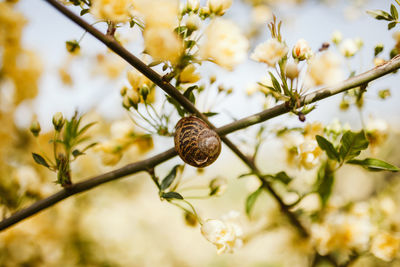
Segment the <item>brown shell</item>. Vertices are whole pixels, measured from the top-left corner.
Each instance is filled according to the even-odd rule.
[[[197,167],[206,167],[215,161],[219,155],[221,150],[221,141],[217,133],[213,130],[202,120],[194,116],[188,116],[190,117],[185,117],[179,120],[175,128],[174,143],[175,141],[175,149],[183,161],[190,165]]]

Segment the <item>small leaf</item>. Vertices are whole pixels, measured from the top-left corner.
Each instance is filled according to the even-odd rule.
[[[220,114],[217,112],[203,112],[203,116],[204,115],[208,117],[210,117]]]
[[[394,20],[397,20],[398,18],[398,12],[396,8],[392,3],[391,5],[390,11],[392,18],[393,16]]]
[[[275,90],[276,91],[280,93],[282,92],[281,87],[279,83],[272,73],[270,71],[269,74],[271,78],[273,85],[273,86]]]
[[[359,160],[355,159],[345,162],[349,164],[359,165],[368,170],[373,171],[385,171],[398,172],[400,169],[396,166],[390,164],[384,161],[378,159],[370,158],[365,158],[367,159]]]
[[[251,176],[255,174],[254,172],[249,172],[251,173],[245,173],[238,176],[238,179],[243,178],[247,176]]]
[[[161,197],[165,199],[184,199],[182,195],[176,192],[168,192],[166,193],[162,193]]]
[[[376,45],[374,49],[374,55],[375,57],[381,53],[383,51],[384,47],[382,44],[378,44],[380,45]]]
[[[330,168],[328,163],[327,162],[322,165],[318,171],[317,179],[315,185],[317,193],[318,193],[321,200],[323,206],[325,206],[331,195],[334,181],[334,173]]]
[[[164,62],[160,60],[155,60],[157,61],[154,61],[148,64],[148,67],[153,67],[158,65]]]
[[[72,151],[72,156],[73,154],[74,158],[76,158],[81,155],[83,155],[85,154],[77,149],[76,149]]]
[[[95,143],[92,143],[88,145],[83,149],[82,148],[82,152],[84,152],[89,149],[93,147],[99,143],[97,142],[93,142]]]
[[[250,213],[258,197],[262,191],[262,187],[259,187],[259,188],[248,196],[246,200],[246,212],[247,216],[250,216]]]
[[[367,13],[368,14],[375,18],[375,19],[380,20],[392,21],[393,19],[393,17],[388,13],[382,10],[368,10]]]
[[[364,150],[368,147],[369,143],[365,135],[364,131],[361,131],[357,133],[349,131],[348,131],[343,134],[343,135],[340,142],[341,146],[339,150],[340,152],[340,157],[343,162],[347,161],[352,159],[360,154],[362,150]]]
[[[286,185],[290,183],[292,180],[292,178],[287,175],[286,172],[282,171],[274,175],[274,178],[278,180],[284,184]]]
[[[392,22],[388,24],[388,30],[390,30],[396,26],[397,22]]]
[[[338,152],[337,152],[332,143],[325,138],[317,134],[316,139],[320,148],[326,152],[328,157],[331,159],[338,161],[340,160]]]
[[[190,86],[184,93],[183,95],[191,102],[194,104],[195,102],[195,97],[193,93],[193,90],[197,90],[198,88],[198,86],[196,85],[192,86]]]
[[[89,12],[90,11],[89,7],[88,9],[82,9],[80,13],[80,16],[82,16]]]
[[[176,109],[178,113],[181,117],[184,117],[186,112],[186,110],[182,107],[181,106],[175,99],[170,97],[171,96],[166,95],[166,97],[167,101],[173,105]]]
[[[190,49],[191,48],[196,44],[196,41],[192,40],[187,40],[189,41],[185,41],[185,44],[186,48]]]
[[[175,165],[169,173],[162,181],[160,188],[161,191],[163,191],[169,187],[172,183],[176,177],[177,172],[177,168],[181,165]]]
[[[97,123],[98,122],[92,122],[87,124],[78,131],[77,136],[84,134],[89,128]]]
[[[40,165],[44,166],[48,168],[50,167],[48,163],[46,161],[41,155],[34,153],[32,153],[33,158],[36,163]]]

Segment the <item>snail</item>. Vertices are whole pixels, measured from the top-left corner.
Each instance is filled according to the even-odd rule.
[[[188,164],[197,167],[206,167],[215,161],[221,152],[221,141],[217,133],[213,130],[202,120],[194,116],[187,116],[189,117],[184,117],[177,122],[175,129],[175,133],[174,137],[175,149],[182,160]]]

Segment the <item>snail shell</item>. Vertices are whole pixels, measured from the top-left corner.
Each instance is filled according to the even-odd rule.
[[[190,117],[185,117],[179,120],[175,128],[175,133],[174,137],[175,149],[183,161],[190,165],[197,167],[206,167],[215,161],[221,152],[221,141],[217,133],[213,130],[202,120],[194,116],[188,116]]]

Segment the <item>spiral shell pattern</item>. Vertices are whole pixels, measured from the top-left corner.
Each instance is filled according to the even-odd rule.
[[[188,116],[190,117],[185,117],[179,120],[175,128],[174,143],[175,141],[175,149],[182,160],[188,164],[197,167],[206,167],[215,161],[221,152],[221,141],[217,133],[213,130],[202,120],[194,116]]]

